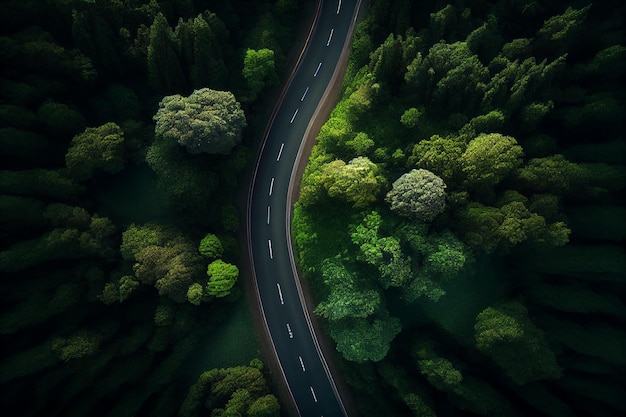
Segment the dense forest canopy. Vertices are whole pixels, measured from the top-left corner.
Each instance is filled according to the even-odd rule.
[[[620,82],[625,76],[624,7],[619,1],[442,1],[372,0],[365,20],[358,25],[340,100],[319,133],[304,175],[292,225],[299,266],[313,287],[317,314],[343,359],[339,363],[363,416],[428,416],[623,416],[624,376],[626,364],[625,303],[626,255],[622,246],[626,237],[626,147],[623,135],[625,94]]]
[[[26,0],[0,3],[0,220],[1,224],[0,265],[2,280],[0,319],[0,376],[2,405],[24,416],[142,416],[204,415],[279,416],[280,406],[269,385],[245,300],[241,296],[238,235],[240,206],[237,191],[241,172],[246,168],[275,99],[271,89],[287,74],[287,57],[302,23],[297,7],[306,9],[310,3],[292,0],[230,1],[194,0]]]

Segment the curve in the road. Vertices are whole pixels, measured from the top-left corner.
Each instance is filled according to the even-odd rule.
[[[316,11],[316,16],[303,50],[274,111],[264,138],[254,171],[248,197],[247,228],[249,254],[257,297],[266,330],[270,337],[280,370],[298,414],[303,417],[346,417],[347,413],[317,339],[298,279],[291,248],[289,220],[291,216],[290,191],[293,186],[292,177],[303,139],[317,110],[327,96],[329,85],[336,75],[339,61],[346,52],[360,6],[361,0],[321,0]]]

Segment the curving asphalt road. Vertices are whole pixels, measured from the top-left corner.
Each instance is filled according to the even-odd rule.
[[[290,215],[289,192],[298,152],[308,126],[327,89],[345,46],[349,43],[361,0],[322,0],[304,51],[274,114],[258,158],[249,193],[247,220],[248,244],[257,294],[266,325],[285,380],[300,417],[343,417],[347,415],[317,340],[305,305],[295,269],[290,243]]]

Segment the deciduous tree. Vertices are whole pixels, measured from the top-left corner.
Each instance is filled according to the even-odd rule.
[[[386,196],[386,201],[390,203],[392,210],[403,216],[416,219],[423,222],[431,222],[436,216],[444,211],[445,207],[445,190],[446,186],[442,179],[428,170],[422,169],[415,169],[403,175],[393,183],[392,189]]]
[[[560,377],[562,371],[557,362],[554,353],[551,351],[543,332],[535,326],[528,316],[528,311],[523,305],[516,302],[507,302],[507,303],[485,309],[477,317],[475,328],[476,347],[482,352],[490,356],[516,383],[521,385],[534,381],[545,379],[554,379]],[[521,356],[524,360],[520,361]]]
[[[86,180],[93,176],[96,170],[101,170],[108,173],[115,173],[121,171],[124,166],[124,133],[117,124],[110,122],[96,128],[88,128],[82,133],[74,137],[68,150],[65,157],[66,164],[72,176],[80,180]]]
[[[227,155],[241,140],[241,130],[247,125],[244,113],[232,92],[212,90],[208,88],[202,88],[193,92],[188,98],[178,95],[167,96],[162,99],[154,119],[156,123],[155,133],[167,140],[174,140],[186,147],[189,152],[194,154],[203,153]]]

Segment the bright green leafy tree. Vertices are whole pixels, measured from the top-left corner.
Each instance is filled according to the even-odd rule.
[[[209,281],[207,285],[207,294],[220,298],[229,295],[237,280],[239,274],[239,270],[235,265],[229,264],[219,259],[210,263],[207,270],[207,274],[209,277]]]

